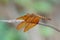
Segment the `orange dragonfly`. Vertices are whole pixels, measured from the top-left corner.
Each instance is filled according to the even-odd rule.
[[[19,23],[16,29],[19,30],[23,27],[25,26],[24,32],[28,31],[29,30],[38,24],[41,19],[50,20],[50,19],[43,16],[32,14],[29,14],[22,16],[16,19],[17,20],[22,20],[20,19],[25,20],[23,22]]]

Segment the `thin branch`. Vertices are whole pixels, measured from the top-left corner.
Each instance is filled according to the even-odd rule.
[[[60,30],[54,27],[56,26],[53,25],[40,22],[37,24],[41,25],[52,28],[53,29],[59,32],[60,32]],[[20,22],[25,21],[23,20],[0,20],[0,22],[5,22],[9,23]]]
[[[59,32],[60,32],[60,30],[54,27],[56,26],[49,24],[47,24],[39,22],[39,25],[43,25],[44,26],[49,27]]]

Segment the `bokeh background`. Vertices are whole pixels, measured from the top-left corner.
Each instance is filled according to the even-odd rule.
[[[51,21],[46,21],[48,23],[54,25],[54,27],[60,30],[60,0],[0,0],[0,20],[5,20],[16,19],[16,18],[26,14],[29,13],[31,14],[34,13],[38,15],[43,15],[52,19]],[[45,26],[41,25],[37,25],[33,28],[27,32],[23,32],[23,27],[22,29],[18,31],[17,29],[16,31],[16,27],[18,23],[12,23],[0,22],[0,40],[60,40],[60,32],[58,32],[52,28]],[[45,22],[43,23],[47,24]]]

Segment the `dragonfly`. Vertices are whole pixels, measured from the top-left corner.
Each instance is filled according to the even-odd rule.
[[[25,32],[29,31],[30,29],[34,27],[38,24],[39,24],[40,20],[42,19],[46,20],[50,20],[52,19],[42,16],[38,15],[31,13],[33,14],[27,14],[23,16],[17,18],[16,20],[25,20],[23,21],[22,22],[18,24],[16,29],[19,30],[25,26],[24,31]],[[42,24],[41,23],[41,25],[42,25]]]
[[[24,31],[25,32],[29,31],[29,30],[39,24],[40,25],[41,25],[52,28],[53,29],[58,32],[60,32],[60,30],[56,28],[55,27],[54,25],[41,22],[41,19],[47,20],[45,21],[51,20],[51,19],[41,15],[33,14],[34,13],[30,14],[28,13],[25,15],[12,20],[0,20],[0,22],[5,22],[10,23],[21,22],[17,25],[16,29],[19,30],[25,26]]]

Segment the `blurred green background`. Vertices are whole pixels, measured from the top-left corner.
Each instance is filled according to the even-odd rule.
[[[7,19],[8,18],[9,19],[9,18],[14,18],[14,15],[16,15],[17,14],[17,16],[21,16],[21,15],[24,15],[25,13],[27,13],[27,10],[28,12],[36,12],[37,14],[40,13],[40,12],[44,14],[46,14],[46,15],[48,16],[49,14],[52,14],[50,12],[52,12],[53,9],[53,5],[55,5],[55,4],[60,4],[60,0],[0,0],[0,9],[3,4],[5,5],[2,7],[2,13],[0,12],[0,15],[2,15],[0,16],[0,19],[5,19],[6,18]],[[13,24],[10,24],[10,23],[0,22],[0,40],[28,40],[28,38],[30,38],[27,32],[26,33],[22,31],[17,31],[16,28]],[[53,29],[42,25],[39,25],[39,29],[38,29],[40,34],[41,33],[41,35],[48,37],[47,36],[50,36],[53,35],[54,32],[53,32]],[[8,5],[11,5],[12,6],[14,5],[14,7],[10,7],[10,8],[14,8],[15,7],[14,11],[12,13],[10,13],[11,11],[7,11],[6,13],[3,10],[4,10],[4,7],[5,9],[8,7],[9,8],[9,6]],[[17,13],[16,14],[11,14],[16,11]],[[8,13],[10,13],[11,15],[10,16],[8,16],[9,15]],[[16,3],[18,6],[15,5]],[[7,10],[10,10],[10,9],[7,9]],[[20,8],[22,6],[22,8]],[[21,9],[23,10],[21,11]],[[4,16],[5,14],[6,16]],[[3,16],[2,18],[1,16]],[[14,4],[12,5],[12,4]],[[18,11],[18,10],[20,10]],[[16,16],[15,16],[17,18]],[[6,18],[6,17],[8,17]],[[6,8],[5,7],[6,7]],[[3,12],[4,12],[4,13]],[[7,13],[7,14],[6,14]],[[47,15],[48,14],[48,15]]]

